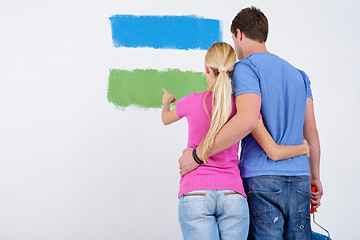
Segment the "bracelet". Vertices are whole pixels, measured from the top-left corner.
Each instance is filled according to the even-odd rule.
[[[196,152],[196,150],[198,146],[196,146],[193,150],[192,154],[193,156],[194,161],[199,164],[202,164],[204,162],[201,160],[200,159],[197,155]]]

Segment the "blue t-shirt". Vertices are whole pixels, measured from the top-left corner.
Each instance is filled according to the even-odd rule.
[[[264,124],[276,143],[280,145],[298,145],[303,143],[303,129],[306,106],[306,101],[308,97],[312,98],[309,78],[304,72],[296,68],[276,55],[269,53],[255,53],[236,63],[232,78],[233,90],[235,96],[246,93],[255,93],[261,96],[261,113],[263,117]],[[240,168],[242,177],[244,178],[262,175],[282,175],[287,176],[310,175],[310,167],[307,157],[303,155],[284,160],[274,161],[269,158],[264,151],[250,133],[241,142]]]

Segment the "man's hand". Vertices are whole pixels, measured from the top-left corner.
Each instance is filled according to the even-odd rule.
[[[313,204],[313,208],[317,208],[321,205],[320,200],[321,202],[321,198],[323,194],[322,182],[321,184],[320,178],[319,180],[311,180],[311,186],[315,186],[316,190],[316,191],[311,193],[311,203]]]
[[[182,155],[179,159],[179,163],[180,173],[181,178],[187,174],[188,173],[196,169],[199,165],[199,164],[194,161],[192,154],[193,148],[188,147],[183,150],[183,154]]]

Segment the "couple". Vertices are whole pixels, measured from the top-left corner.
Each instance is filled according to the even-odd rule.
[[[188,146],[179,160],[180,166],[179,219],[184,239],[208,240],[219,239],[311,239],[310,214],[310,201],[317,209],[323,192],[319,174],[320,146],[314,115],[312,95],[308,76],[279,57],[268,52],[265,45],[268,32],[267,18],[259,9],[252,7],[241,10],[232,22],[231,29],[235,50],[227,43],[216,43],[209,48],[205,58],[205,73],[209,87],[207,91],[192,94],[177,101],[174,109],[170,111],[170,103],[175,101],[175,97],[164,89],[162,117],[164,124],[169,124],[186,116],[189,126]],[[240,140],[242,145],[239,165],[238,154],[238,144]],[[311,186],[317,190],[311,194]],[[240,61],[235,64],[237,56]]]

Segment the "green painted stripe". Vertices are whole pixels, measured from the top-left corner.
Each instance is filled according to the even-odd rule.
[[[168,69],[165,71],[160,71],[152,69],[143,70],[139,69],[130,71],[114,69],[110,69],[110,72],[108,88],[108,101],[119,107],[127,107],[131,105],[146,108],[162,108],[162,97],[163,93],[162,88],[164,88],[169,92],[175,95],[177,100],[188,95],[192,92],[198,92],[206,90],[208,86],[207,85],[206,79],[204,74],[199,72],[183,71],[176,69]]]

